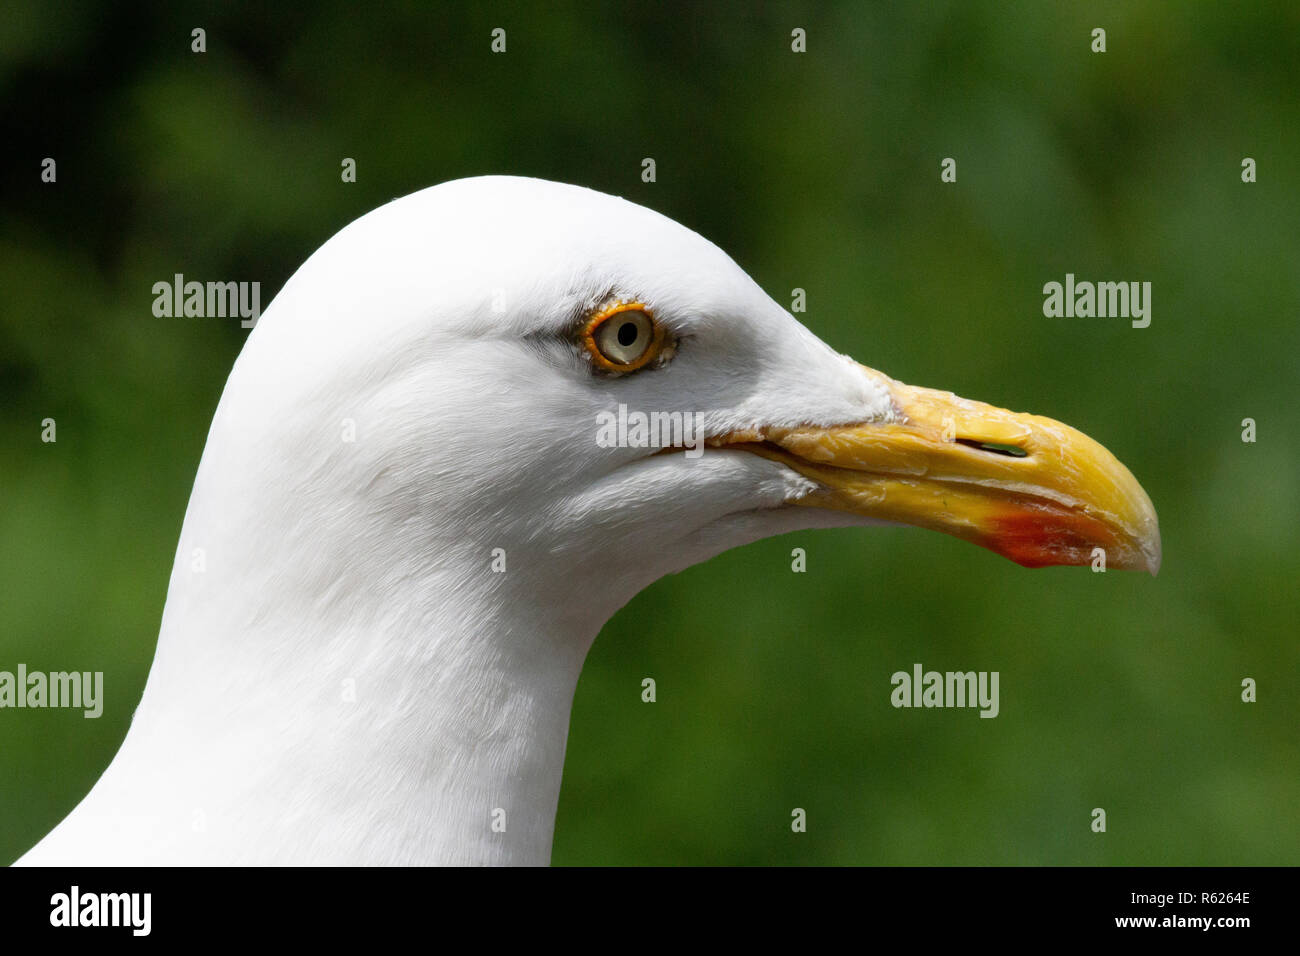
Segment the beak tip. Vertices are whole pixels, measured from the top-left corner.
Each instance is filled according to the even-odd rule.
[[[1162,539],[1155,509],[1146,493],[1138,489],[1142,505],[1138,517],[1134,522],[1136,543],[1143,562],[1142,566],[1152,577],[1156,577],[1162,565],[1163,554]]]
[[[1144,549],[1144,553],[1147,559],[1147,569],[1152,577],[1157,577],[1162,564],[1162,543],[1158,532],[1148,547]]]

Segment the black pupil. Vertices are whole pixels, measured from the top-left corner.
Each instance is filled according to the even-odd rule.
[[[619,344],[624,347],[628,347],[635,342],[638,336],[638,329],[635,323],[631,322],[625,322],[618,330],[617,336]]]

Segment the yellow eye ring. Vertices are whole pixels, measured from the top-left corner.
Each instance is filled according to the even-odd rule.
[[[581,332],[581,342],[598,368],[613,372],[629,372],[642,368],[656,359],[662,352],[666,336],[665,329],[654,318],[647,306],[638,302],[620,302],[601,309],[586,322]]]

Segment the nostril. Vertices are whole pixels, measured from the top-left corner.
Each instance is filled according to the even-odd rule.
[[[955,442],[980,450],[1009,457],[1022,458],[1029,456],[1025,449],[1015,445],[981,441],[972,439],[957,438]]]

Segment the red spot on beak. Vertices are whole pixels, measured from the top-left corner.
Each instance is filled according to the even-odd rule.
[[[1038,567],[1062,565],[1086,565],[1091,562],[1093,548],[1104,547],[1113,540],[1113,532],[1105,523],[1094,517],[1079,512],[1062,510],[1048,505],[1021,505],[993,518],[991,531],[979,544],[1025,567]]]

